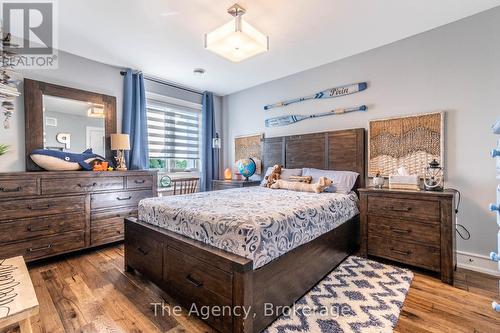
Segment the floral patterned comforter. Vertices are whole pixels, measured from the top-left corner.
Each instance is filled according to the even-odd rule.
[[[310,241],[342,224],[359,213],[356,194],[321,193],[321,194],[270,189],[261,187],[251,187],[219,191],[207,192],[176,196],[142,199],[139,204],[139,220],[152,224],[221,249],[253,260],[254,269],[261,267],[291,250]]]

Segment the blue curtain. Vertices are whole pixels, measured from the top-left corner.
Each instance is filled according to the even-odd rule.
[[[125,156],[128,169],[132,170],[145,169],[149,169],[149,158],[147,128],[146,101],[145,96],[144,79],[142,73],[134,73],[128,68],[124,77],[124,97],[123,106],[122,133],[129,134],[130,140],[130,151],[126,152]]]
[[[202,132],[201,155],[201,168],[200,191],[207,191],[211,190],[211,180],[218,178],[218,155],[216,149],[212,149],[212,141],[216,134],[214,109],[213,98],[213,93],[204,91],[202,101]]]

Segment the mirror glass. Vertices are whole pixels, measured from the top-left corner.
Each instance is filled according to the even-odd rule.
[[[49,149],[80,153],[91,147],[93,152],[105,157],[105,112],[104,105],[57,97],[47,95],[43,95],[43,119],[44,141],[44,148]]]

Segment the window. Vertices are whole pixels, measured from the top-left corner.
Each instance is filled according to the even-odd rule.
[[[176,172],[199,171],[200,147],[201,105],[195,104],[174,99],[159,95],[151,94],[147,94],[147,113],[148,139],[150,163],[150,168],[163,170],[167,172]]]

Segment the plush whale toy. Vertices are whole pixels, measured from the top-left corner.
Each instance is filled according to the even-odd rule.
[[[40,167],[48,171],[74,171],[82,169],[89,171],[93,169],[92,165],[90,163],[96,160],[105,161],[105,158],[99,155],[93,153],[92,149],[86,149],[82,154],[45,149],[36,149],[30,155],[31,159]]]

